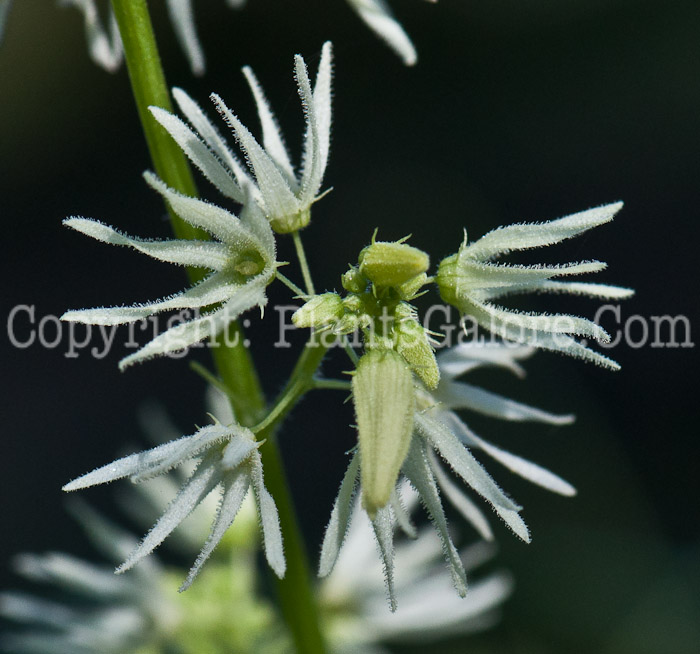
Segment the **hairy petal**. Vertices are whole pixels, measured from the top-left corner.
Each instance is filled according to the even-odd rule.
[[[344,476],[332,510],[330,519],[326,529],[322,545],[318,573],[319,577],[325,577],[332,571],[343,543],[347,534],[353,510],[353,501],[359,473],[360,455],[356,452],[353,456]]]
[[[229,253],[228,249],[222,243],[193,240],[152,240],[129,236],[96,220],[79,217],[71,217],[64,220],[63,224],[97,240],[110,244],[130,247],[149,256],[158,260],[179,265],[207,268],[214,270],[222,270],[226,265]]]

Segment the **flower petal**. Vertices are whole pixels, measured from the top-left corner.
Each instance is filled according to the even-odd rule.
[[[252,178],[247,173],[238,159],[221,136],[217,128],[206,116],[198,104],[182,89],[176,87],[172,89],[173,96],[180,110],[205,142],[214,153],[229,169],[233,175],[239,187],[243,188],[247,185],[254,186]]]
[[[417,61],[417,54],[411,41],[388,7],[384,0],[347,0],[370,29],[382,39],[396,52],[406,65],[414,65]]]
[[[482,439],[473,432],[454,414],[450,414],[450,424],[464,443],[468,446],[478,447],[516,474],[544,488],[565,496],[573,496],[577,493],[573,486],[555,474],[536,464],[499,448]]]
[[[157,121],[169,134],[191,161],[218,190],[225,196],[237,202],[244,202],[244,194],[230,171],[202,140],[179,118],[159,107],[150,106],[149,110]]]
[[[219,543],[227,530],[232,525],[249,489],[250,483],[250,475],[244,470],[238,469],[228,474],[224,479],[224,493],[218,507],[217,512],[211,531],[207,540],[185,580],[179,589],[180,593],[187,590],[194,580],[202,566]]]
[[[82,476],[70,482],[63,487],[63,491],[72,491],[117,480],[122,478],[135,476],[141,479],[163,473],[187,459],[195,456],[200,452],[215,442],[231,436],[231,429],[219,425],[210,425],[198,430],[194,435],[186,436],[141,452],[123,457]]]
[[[183,292],[174,295],[164,300],[128,307],[115,307],[68,311],[61,316],[61,320],[97,325],[118,325],[138,321],[160,312],[174,309],[199,308],[226,301],[240,292],[246,286],[229,280],[230,275],[219,273],[215,274]]]
[[[301,209],[298,201],[276,164],[254,138],[248,130],[229,109],[217,94],[211,94],[211,99],[234,133],[242,149],[246,154],[256,177],[265,205],[268,216],[284,216],[296,214]]]
[[[371,521],[379,548],[383,563],[384,572],[387,594],[391,611],[395,612],[397,607],[395,590],[394,589],[394,576],[393,571],[394,555],[393,532],[394,528],[391,509],[388,505],[376,510],[375,516]]]
[[[152,552],[192,511],[211,491],[220,481],[220,474],[216,466],[216,462],[219,454],[215,452],[206,455],[195,471],[170,504],[163,514],[137,547],[114,572],[121,573],[131,568],[143,558]]]
[[[576,419],[572,414],[560,415],[547,412],[512,400],[502,396],[464,382],[451,381],[441,385],[436,394],[438,399],[451,409],[468,409],[489,416],[506,420],[517,421],[534,421],[557,425],[571,424]]]
[[[102,23],[94,0],[64,0],[63,4],[73,6],[83,13],[85,30],[89,53],[93,61],[109,72],[115,72],[120,67],[123,57],[123,47],[114,15],[110,8],[109,17],[109,35]]]
[[[466,575],[460,557],[450,537],[444,512],[437,487],[427,459],[425,444],[419,438],[414,438],[408,455],[403,466],[403,472],[417,491],[436,529],[441,541],[444,556],[450,568],[454,587],[461,598],[467,594],[467,584]]]
[[[475,529],[484,540],[489,541],[494,540],[493,533],[487,519],[477,505],[453,483],[442,467],[434,453],[429,453],[429,462],[439,488],[448,500]]]
[[[189,62],[192,73],[197,76],[201,76],[205,71],[205,58],[196,31],[192,7],[191,0],[167,0],[167,6],[170,19],[181,47],[185,53]]]
[[[111,244],[131,247],[145,254],[158,260],[179,265],[208,268],[212,270],[222,270],[226,265],[228,257],[228,249],[221,243],[192,240],[153,240],[137,238],[124,234],[113,228],[95,220],[78,217],[71,217],[64,220],[63,224],[77,231],[100,241]]]
[[[303,157],[303,164],[301,184],[301,191],[298,197],[303,208],[311,205],[319,189],[323,174],[321,163],[319,133],[319,128],[316,116],[314,98],[305,62],[301,55],[295,55],[295,75],[306,121],[306,130]]]
[[[581,282],[571,282],[549,281],[544,283],[537,288],[537,292],[565,293],[575,295],[582,295],[594,298],[607,299],[626,299],[633,296],[635,292],[633,289],[612,285]]]
[[[263,251],[261,245],[243,225],[235,215],[216,205],[191,197],[185,196],[170,188],[166,185],[152,173],[146,172],[143,179],[164,198],[179,217],[194,226],[203,228],[218,239],[237,250],[253,249],[259,251]]]
[[[319,148],[319,164],[322,176],[325,171],[327,164],[330,146],[330,134],[332,115],[332,85],[331,87],[333,69],[332,60],[332,43],[328,41],[323,44],[313,95],[313,99],[318,130]]]
[[[485,261],[514,250],[523,250],[555,244],[578,235],[585,231],[610,221],[623,205],[622,201],[591,209],[548,222],[517,224],[496,228],[465,248],[469,256],[479,260]]]
[[[521,378],[525,377],[525,369],[518,364],[516,360],[529,358],[535,352],[536,348],[508,341],[500,342],[489,342],[475,341],[466,343],[461,343],[438,353],[437,358],[441,374],[448,380],[459,376],[477,367],[491,364],[509,369],[517,376]]]
[[[492,505],[496,512],[516,534],[526,542],[530,541],[528,529],[519,514],[520,507],[507,497],[481,465],[476,460],[453,433],[439,421],[429,415],[416,413],[415,423],[418,430],[437,450],[443,458],[463,480]]]
[[[284,578],[286,567],[283,546],[283,542],[278,511],[274,500],[264,485],[262,461],[259,452],[255,451],[251,459],[250,470],[252,485],[258,510],[263,537],[263,546],[268,564],[279,578]]]
[[[119,366],[122,371],[129,366],[156,356],[182,350],[194,344],[217,334],[227,325],[245,311],[256,305],[263,306],[267,301],[264,290],[268,280],[259,275],[258,278],[244,285],[218,310],[200,318],[176,325],[156,337],[139,350],[121,360]]]
[[[299,188],[290,159],[277,121],[262,88],[250,66],[245,66],[242,70],[254,97],[263,133],[263,145],[265,150],[285,176],[288,184],[295,191]]]
[[[322,545],[318,573],[318,577],[325,577],[332,571],[343,543],[347,534],[353,511],[353,502],[359,471],[360,457],[357,451],[353,456],[344,476],[332,510],[330,519],[326,529]]]

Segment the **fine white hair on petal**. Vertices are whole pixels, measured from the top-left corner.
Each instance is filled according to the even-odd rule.
[[[295,76],[305,116],[306,124],[305,142],[303,152],[303,164],[301,184],[300,201],[302,205],[310,205],[313,201],[320,186],[323,173],[321,166],[320,155],[319,128],[316,116],[315,103],[306,65],[303,58],[299,55],[295,55]]]
[[[617,202],[584,211],[555,220],[543,223],[515,224],[495,229],[466,247],[470,257],[481,260],[487,260],[515,250],[525,250],[555,244],[578,235],[592,228],[603,224],[612,220],[615,214],[622,210],[623,202]]]
[[[221,270],[226,266],[228,259],[228,250],[222,243],[193,240],[153,240],[134,237],[124,234],[117,230],[96,220],[79,217],[71,217],[64,220],[63,224],[97,240],[110,244],[130,247],[149,256],[158,260],[179,265],[208,268],[212,270]]]
[[[444,495],[450,502],[460,513],[477,531],[482,538],[487,541],[494,541],[494,536],[488,521],[483,513],[479,508],[457,485],[452,482],[447,473],[446,474],[434,453],[430,451],[429,456],[431,468],[440,489]]]
[[[247,184],[252,185],[252,180],[239,160],[228,146],[216,127],[206,116],[199,105],[182,89],[176,87],[172,89],[173,96],[180,110],[207,145],[212,151],[228,168],[234,177],[238,186],[242,188]]]
[[[245,66],[242,70],[254,97],[263,135],[263,145],[266,151],[278,166],[287,179],[288,183],[296,190],[298,186],[288,152],[277,121],[263,90],[253,71],[249,66]]]
[[[530,542],[529,532],[519,513],[521,508],[506,496],[482,466],[476,460],[453,433],[439,421],[425,414],[416,413],[415,423],[419,433],[425,437],[459,476],[479,494],[490,503],[496,512],[519,537],[526,542]]]
[[[319,577],[325,577],[332,571],[343,543],[346,537],[353,511],[353,503],[359,472],[360,458],[357,451],[353,456],[344,476],[332,510],[330,519],[326,529],[322,545],[318,573]]]
[[[217,512],[208,538],[190,571],[178,591],[183,592],[189,588],[201,568],[223,537],[228,528],[232,525],[250,487],[250,476],[246,470],[234,470],[227,474],[223,480],[224,492],[217,508]]]
[[[183,350],[198,342],[216,335],[227,325],[234,320],[242,313],[255,306],[264,306],[267,301],[264,290],[268,280],[258,275],[258,279],[241,286],[233,296],[219,309],[200,318],[176,325],[157,336],[135,353],[123,358],[119,363],[119,368],[123,370],[134,363],[141,362],[156,356]]]
[[[368,26],[398,54],[406,65],[414,65],[417,61],[416,51],[409,37],[395,18],[384,0],[347,0],[351,6]]]
[[[467,584],[466,575],[460,558],[450,536],[438,489],[427,459],[426,447],[420,439],[413,438],[409,452],[402,466],[402,470],[418,493],[436,529],[441,541],[445,558],[450,567],[453,584],[458,594],[463,597],[467,594]]]
[[[205,59],[203,51],[197,35],[194,20],[193,10],[191,0],[167,0],[167,5],[169,16],[179,42],[187,57],[191,68],[194,75],[201,76],[205,71]]]
[[[394,544],[393,540],[394,522],[391,508],[389,505],[377,509],[375,516],[371,521],[379,549],[383,564],[387,595],[391,612],[395,612],[397,607],[396,596],[394,586]]]
[[[218,453],[210,452],[204,457],[195,471],[155,524],[137,547],[116,570],[117,573],[122,573],[130,569],[162,543],[165,539],[194,509],[215,487],[220,481],[219,473],[215,464]]]
[[[573,496],[577,493],[573,486],[555,474],[536,464],[497,447],[482,439],[473,432],[452,412],[448,412],[446,416],[457,434],[467,446],[476,447],[484,451],[514,473],[544,488],[565,496]]]
[[[214,186],[225,196],[238,202],[243,202],[244,194],[231,172],[202,140],[180,119],[162,108],[150,106],[149,109],[154,117],[169,134],[191,161]]]
[[[274,500],[264,485],[262,459],[257,450],[252,453],[250,461],[251,480],[259,515],[263,538],[263,547],[268,564],[279,578],[284,578],[286,567],[283,545],[283,539],[281,531],[278,511]]]
[[[219,112],[233,131],[242,149],[245,153],[255,174],[258,185],[263,198],[268,215],[283,216],[296,214],[300,208],[298,201],[276,164],[259,144],[248,130],[231,111],[217,94],[211,94],[211,98]]]
[[[313,98],[318,129],[320,166],[321,174],[326,170],[330,145],[330,135],[332,115],[332,85],[333,63],[332,44],[328,40],[323,45],[313,93]]]

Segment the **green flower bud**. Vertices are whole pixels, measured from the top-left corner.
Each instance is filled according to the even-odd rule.
[[[353,397],[356,415],[361,466],[361,478],[363,507],[372,519],[377,511],[388,503],[409,448],[412,435],[415,404],[415,393],[412,374],[401,356],[392,350],[370,350],[361,357],[352,381]]]
[[[399,320],[395,328],[396,348],[398,352],[409,365],[412,371],[421,379],[428,389],[434,390],[437,386],[440,378],[439,368],[425,329],[417,320],[411,317],[407,317]]]
[[[345,312],[342,299],[335,293],[324,293],[313,297],[308,301],[293,314],[292,319],[294,325],[300,328],[307,328],[311,327],[318,328],[333,324],[342,318]]]
[[[429,257],[425,252],[400,242],[374,242],[362,250],[359,257],[359,271],[377,286],[382,287],[393,287],[402,285],[417,276],[427,271],[429,266]]]
[[[367,278],[361,274],[357,267],[353,266],[346,272],[342,275],[341,282],[344,289],[351,293],[360,293],[364,292],[367,286]]]

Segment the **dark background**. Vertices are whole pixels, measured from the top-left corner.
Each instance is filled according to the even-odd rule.
[[[324,181],[335,190],[314,208],[312,225],[303,235],[318,288],[331,289],[378,225],[383,239],[413,234],[411,243],[430,252],[435,263],[457,249],[465,226],[473,239],[502,223],[550,219],[623,198],[626,206],[613,223],[526,261],[604,260],[611,266],[595,280],[635,287],[638,295],[623,306],[622,316],[686,315],[691,325],[690,342],[697,338],[698,175],[700,166],[700,5],[694,0],[443,0],[436,6],[419,1],[396,0],[391,4],[419,49],[419,65],[408,69],[365,28],[342,0],[252,1],[241,13],[227,10],[222,0],[197,2],[197,22],[208,60],[208,73],[199,80],[190,74],[160,3],[154,3],[154,19],[169,83],[182,86],[204,105],[209,92],[216,90],[249,126],[257,128],[253,104],[239,68],[252,64],[276,111],[291,150],[298,158],[302,131],[301,111],[292,76],[292,54],[301,52],[314,72],[323,40],[333,39],[336,54],[335,105],[331,161]],[[577,413],[576,425],[559,429],[471,421],[480,434],[561,474],[580,490],[573,500],[549,495],[489,463],[499,483],[524,505],[534,542],[526,547],[496,524],[501,551],[497,563],[515,573],[517,587],[498,629],[470,640],[470,652],[643,652],[668,654],[698,651],[700,610],[697,357],[695,348],[621,347],[609,353],[624,366],[617,374],[543,352],[528,362],[529,380],[521,383],[501,373],[470,380],[552,411]],[[5,237],[2,242],[2,320],[16,304],[36,305],[36,319],[68,309],[143,301],[181,289],[182,272],[127,251],[106,247],[60,227],[61,219],[72,214],[94,217],[134,235],[165,236],[169,233],[159,198],[141,181],[140,172],[150,166],[124,71],[109,76],[87,59],[80,15],[42,0],[15,1],[0,54],[0,201]],[[144,443],[135,414],[146,399],[163,403],[186,434],[203,417],[202,385],[181,360],[158,360],[120,374],[115,364],[126,352],[119,346],[104,360],[65,357],[67,335],[56,349],[13,349],[3,323],[0,408],[4,430],[1,466],[3,586],[17,585],[6,561],[16,551],[68,550],[87,556],[91,551],[62,508],[61,484],[117,455],[127,443]],[[343,393],[328,393],[320,403],[309,397],[291,417],[281,441],[312,553],[316,552],[354,433]],[[273,396],[294,362],[294,350],[271,349],[278,316],[270,309],[263,323],[253,316],[252,349]],[[533,298],[529,307],[594,315],[597,303],[586,299]],[[85,497],[112,514],[109,488],[85,492]],[[205,180],[197,180],[206,198],[221,201]],[[329,374],[347,365],[340,357],[325,364]],[[17,321],[17,336],[26,338],[27,320]],[[636,343],[642,338],[640,319],[630,332]],[[603,323],[611,331],[620,328],[609,313]],[[286,302],[285,291],[276,291],[271,302]]]

